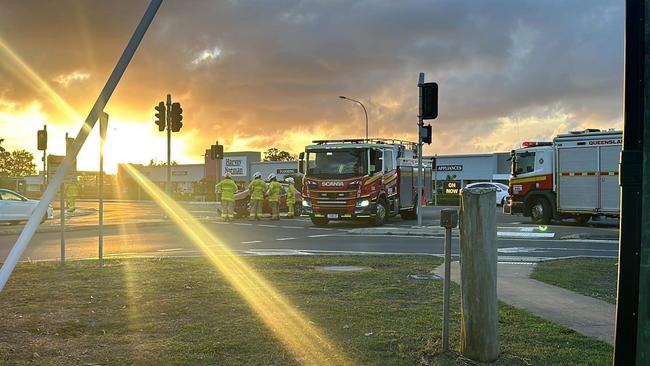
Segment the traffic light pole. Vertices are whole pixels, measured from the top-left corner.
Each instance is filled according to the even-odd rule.
[[[417,198],[415,203],[417,211],[417,225],[422,227],[422,204],[421,204],[423,196],[423,182],[424,178],[423,169],[422,155],[423,151],[422,132],[423,126],[423,99],[422,86],[424,83],[424,73],[420,73],[418,82],[419,94],[419,103],[418,126],[418,167]]]
[[[650,283],[650,247],[647,228],[650,203],[650,188],[648,172],[648,163],[650,159],[650,146],[644,142],[650,138],[650,129],[644,127],[650,119],[650,106],[647,101],[646,88],[649,82],[646,71],[650,64],[647,60],[650,39],[646,36],[649,25],[645,0],[626,0],[625,56],[624,121],[623,148],[621,152],[620,166],[621,206],[616,324],[613,365],[646,365],[650,363],[650,310],[647,305],[649,300],[648,287]]]
[[[172,101],[171,96],[169,93],[167,96],[167,102],[166,106],[167,106],[166,120],[167,142],[167,161],[166,192],[168,196],[171,196],[171,109]]]

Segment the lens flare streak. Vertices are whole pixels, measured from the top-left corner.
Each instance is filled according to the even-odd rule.
[[[240,257],[233,252],[203,225],[190,215],[179,205],[136,169],[129,165],[125,165],[125,171],[141,186],[188,237],[206,256],[267,326],[300,363],[307,365],[341,365],[352,364],[332,341],[269,283],[256,272]]]

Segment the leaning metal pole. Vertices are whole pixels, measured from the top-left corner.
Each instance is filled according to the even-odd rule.
[[[71,166],[72,162],[77,156],[87,137],[114,91],[145,34],[163,0],[151,0],[140,22],[136,28],[123,53],[87,117],[72,145],[70,153],[66,156],[47,188],[36,208],[32,214],[0,270],[0,291],[3,289],[17,263],[33,236],[48,206],[54,198],[57,190]]]

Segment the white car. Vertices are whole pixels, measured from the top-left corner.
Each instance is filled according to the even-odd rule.
[[[508,190],[508,186],[504,184],[500,183],[492,182],[479,182],[475,183],[469,184],[465,188],[496,188],[496,204],[502,206],[506,204],[508,200],[509,195]]]
[[[27,221],[39,202],[38,200],[32,200],[25,197],[16,192],[6,189],[0,189],[0,222],[17,223],[23,221]],[[46,215],[42,218],[42,222],[48,219],[53,219],[53,209],[51,205],[47,207]]]

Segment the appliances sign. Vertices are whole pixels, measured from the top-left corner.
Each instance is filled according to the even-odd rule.
[[[223,177],[226,172],[230,172],[233,177],[247,177],[248,173],[247,168],[247,157],[243,156],[241,157],[225,157],[222,161],[222,167],[221,176]]]

